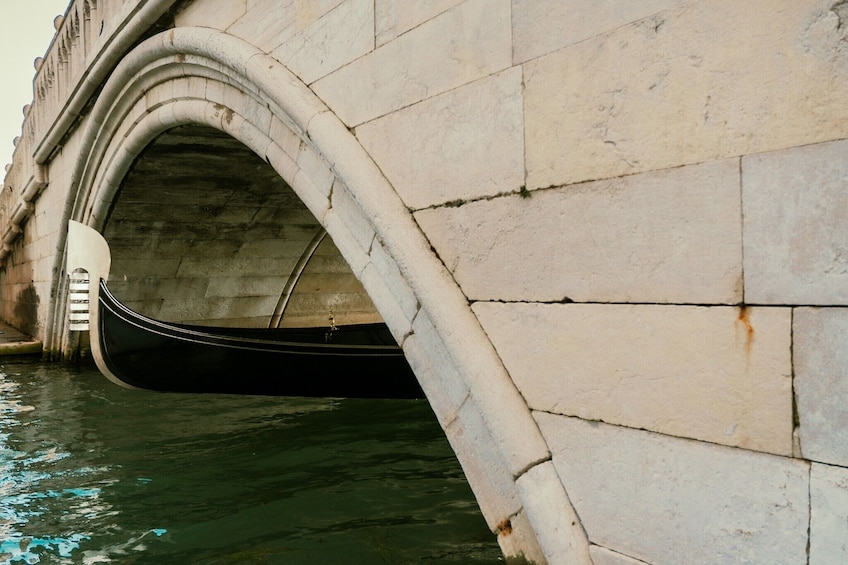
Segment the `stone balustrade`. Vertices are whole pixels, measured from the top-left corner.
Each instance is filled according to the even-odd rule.
[[[57,17],[54,22],[56,33],[44,57],[34,60],[33,103],[25,106],[21,135],[16,138],[12,164],[7,168],[0,205],[0,226],[4,226],[0,251],[0,265],[2,265],[23,224],[32,212],[31,203],[48,182],[44,165],[89,103],[116,61],[130,45],[174,4],[176,0],[148,0],[140,2],[126,2],[119,0],[77,0],[70,4],[66,14]]]

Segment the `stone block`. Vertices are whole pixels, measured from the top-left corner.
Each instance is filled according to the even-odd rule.
[[[411,330],[411,318],[407,317],[402,307],[386,281],[381,277],[372,263],[368,263],[362,271],[362,285],[379,311],[379,317],[389,327],[396,342],[402,343]]]
[[[131,278],[148,275],[155,273],[160,276],[167,277],[176,273],[182,268],[179,258],[152,258],[126,258],[128,259],[114,258],[111,264],[110,278],[119,278],[126,277]]]
[[[209,283],[209,279],[189,279],[171,278],[144,277],[131,279],[114,279],[109,281],[109,289],[117,297],[123,301],[131,297],[138,300],[160,303],[165,296],[170,300],[181,300],[194,299],[205,296]],[[140,311],[144,314],[152,315],[146,311]]]
[[[848,58],[844,54],[848,28],[830,8],[833,2],[822,0],[776,4],[770,0],[717,0],[713,2],[691,2],[546,55],[524,64],[527,189],[562,185],[838,139],[848,136]]]
[[[503,459],[498,446],[473,400],[469,397],[461,406],[454,419],[444,427],[446,436],[456,455],[490,529],[497,532],[498,526],[521,509],[521,504],[513,477]]]
[[[166,81],[153,86],[144,92],[144,98],[147,108],[154,108],[162,103],[167,102],[174,99],[173,91],[174,81]],[[216,87],[223,87],[222,83],[215,81],[209,81],[207,87],[207,91]],[[210,99],[214,96],[213,92]]]
[[[820,462],[848,466],[848,388],[848,308],[799,308],[794,311],[793,324],[793,354],[795,374],[794,384],[799,422],[799,438],[803,457]]]
[[[184,98],[192,98],[196,96],[198,92],[205,93],[207,80],[199,76],[181,76],[170,80],[171,93],[173,96],[172,100]],[[132,125],[132,121],[130,124],[122,124],[121,127],[128,125]]]
[[[421,210],[414,217],[469,299],[475,300],[611,302],[708,303],[734,304],[740,302],[742,269],[738,161],[733,159],[531,193],[526,199],[516,195],[469,203],[461,206]]]
[[[255,128],[266,137],[269,137],[273,115],[267,103],[261,101],[256,98],[247,96],[237,91],[243,99],[243,104],[239,107],[232,107],[242,114],[249,125]]]
[[[809,561],[810,565],[822,565],[848,562],[848,469],[813,463],[811,467],[810,482],[810,550]]]
[[[320,295],[326,293],[338,294],[339,296],[348,295],[358,295],[362,297],[357,301],[370,302],[359,280],[351,273],[340,273],[332,271],[328,272],[310,272],[306,271],[298,280],[296,292],[307,294],[316,294]]]
[[[249,0],[248,11],[227,29],[228,33],[244,38],[267,53],[271,52],[284,42],[306,29],[320,18],[346,0]],[[210,10],[207,3],[205,9]]]
[[[395,0],[375,0],[375,29],[377,44],[381,45],[390,41],[460,3],[463,0],[431,0],[427,2],[399,2]]]
[[[514,58],[516,63],[524,62],[567,46],[572,45],[681,4],[687,0],[642,0],[638,2],[630,2],[619,0],[513,0],[512,14],[513,24]]]
[[[253,112],[260,114],[256,118],[256,123],[261,123],[268,124],[271,119],[271,113],[267,105],[245,91],[230,85],[222,87],[220,91],[220,98],[217,99],[212,97],[218,95],[214,88],[223,83],[217,81],[207,80],[206,99],[219,104],[241,115],[246,116]]]
[[[543,413],[535,413],[536,418],[553,452],[553,463],[592,543],[650,563],[806,563],[809,483],[809,464],[804,461],[665,436],[649,432]]]
[[[426,311],[421,310],[413,322],[411,335],[401,342],[405,355],[417,377],[432,409],[443,428],[456,418],[459,409],[469,396],[469,388],[459,371],[442,339]]]
[[[215,5],[213,10],[207,2],[191,2],[175,15],[175,23],[177,27],[190,26],[206,27],[224,30],[246,13],[248,0],[215,0]]]
[[[279,296],[272,296],[268,297],[243,297],[231,298],[223,297],[208,299],[164,300],[159,314],[162,320],[177,322],[193,323],[200,322],[210,325],[215,325],[215,321],[223,319],[248,319],[258,316],[264,318],[267,324],[269,313],[273,312]]]
[[[121,236],[107,238],[115,256],[121,255],[128,249],[132,249],[131,253],[134,259],[167,258],[180,258],[185,255],[192,255],[196,257],[206,257],[217,258],[234,256],[239,248],[238,242],[223,240],[206,240],[201,243],[184,237],[172,236],[164,241],[147,240],[143,235],[139,237],[134,234],[127,234],[124,230],[127,225],[121,222]],[[110,230],[109,235],[115,233]]]
[[[368,247],[363,248],[356,236],[362,237],[362,233],[358,234],[351,233],[351,228],[345,220],[334,209],[330,209],[327,213],[324,219],[326,229],[336,245],[341,255],[348,264],[352,273],[357,277],[361,277],[363,270],[370,261],[368,254]]]
[[[206,297],[265,297],[269,296],[279,298],[286,282],[284,276],[244,277],[239,276],[235,277],[213,277],[209,279]]]
[[[357,246],[365,253],[370,253],[371,247],[375,237],[375,229],[368,217],[364,213],[351,193],[343,183],[336,181],[333,186],[331,201],[331,210],[335,216],[345,224],[348,231],[348,235],[353,237]]]
[[[473,199],[505,192],[516,192],[524,181],[522,99],[521,71],[518,67],[456,89],[359,126],[356,130],[357,137],[395,188],[408,208],[419,209],[452,201]]]
[[[297,160],[300,150],[302,141],[293,124],[281,120],[278,116],[274,115],[272,118],[269,135],[284,153],[293,160]]]
[[[335,180],[335,176],[329,164],[317,150],[303,142],[299,147],[299,152],[296,160],[301,172],[308,176],[315,188],[317,188],[321,196],[329,197],[331,193],[331,189]]]
[[[252,150],[259,158],[264,158],[273,142],[268,133],[270,126],[270,116],[267,116],[268,119],[258,127],[256,122],[243,119],[237,130],[228,130],[237,133],[237,138],[248,148]],[[254,116],[255,119],[260,116]],[[224,131],[228,131],[226,127]]]
[[[127,300],[121,302],[129,309],[155,319],[164,320],[161,314],[162,304],[162,299],[153,299],[151,300]]]
[[[506,562],[510,564],[511,558],[515,558],[517,563],[529,563],[533,565],[544,565],[549,564],[536,538],[534,528],[524,511],[520,511],[509,519],[509,525],[498,533],[497,540],[503,554],[507,558]],[[520,561],[523,557],[524,561]]]
[[[744,213],[745,296],[747,302],[780,304],[827,305],[848,305],[848,141],[844,140],[745,157],[742,163],[742,178]]]
[[[587,565],[593,565],[589,555],[589,546],[584,529],[567,495],[551,461],[545,461],[530,468],[515,481],[524,506],[524,511],[535,526],[536,536],[544,550],[546,559],[549,563],[569,563]],[[532,556],[526,556],[533,562],[539,559]]]
[[[272,168],[275,170],[286,183],[292,185],[299,171],[296,161],[279,145],[275,143],[271,143],[266,150],[264,157]]]
[[[34,241],[47,238],[53,241],[53,237],[58,233],[58,228],[61,224],[63,211],[62,207],[49,205],[48,204],[35,206],[31,210],[31,216],[27,219],[25,224],[21,226],[28,235]],[[12,224],[9,221],[2,229],[5,231]]]
[[[263,238],[251,239],[242,243],[239,247],[237,253],[238,257],[287,258],[292,260],[292,267],[305,250],[318,231],[318,226],[310,226],[301,230],[291,230],[292,236],[275,239],[267,239]],[[229,243],[224,240],[224,244]],[[284,270],[283,274],[288,273]]]
[[[373,0],[347,0],[275,49],[271,54],[307,84],[311,83],[374,49],[374,13]]]
[[[532,409],[655,431],[660,433],[791,456],[793,425],[791,347],[791,314],[790,309],[643,305],[522,304],[476,303],[473,308],[513,379]]]
[[[469,0],[401,36],[312,84],[314,91],[339,117],[347,126],[352,127],[509,67],[511,59],[510,20],[509,0]]]
[[[387,249],[380,240],[375,238],[372,244],[370,252],[371,263],[389,288],[396,297],[406,316],[411,322],[419,310],[420,305],[417,296],[399,269],[398,265]]]
[[[169,262],[175,261],[179,264],[176,270],[177,276],[185,278],[194,278],[199,277],[237,275],[246,277],[251,276],[278,276],[290,272],[292,261],[288,258],[246,257],[222,257],[224,258],[187,256],[181,259],[168,260]],[[174,272],[173,268],[166,270],[156,265],[156,260],[148,260],[148,266],[141,265],[131,272],[136,273],[142,276],[157,272]],[[113,273],[121,273],[116,270],[113,262]],[[122,264],[128,260],[121,260]]]
[[[333,185],[325,186],[318,185],[308,173],[303,170],[298,168],[292,178],[284,178],[287,182],[316,219],[320,222],[327,214],[330,208],[329,195],[329,188]],[[284,166],[286,165],[284,155],[280,152],[276,152],[277,164]]]

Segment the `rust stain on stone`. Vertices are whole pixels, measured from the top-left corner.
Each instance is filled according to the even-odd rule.
[[[755,335],[755,331],[749,319],[750,311],[747,306],[740,306],[737,322],[742,325],[746,332],[745,341],[745,351],[747,356],[750,356],[751,350]]]
[[[496,528],[498,535],[506,537],[512,533],[512,527],[510,519],[506,518],[497,525]]]

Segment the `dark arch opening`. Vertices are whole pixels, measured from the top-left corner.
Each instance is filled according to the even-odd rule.
[[[144,315],[171,322],[237,327],[306,327],[377,322],[382,321],[370,299],[329,236],[313,249],[309,247],[324,229],[283,179],[252,151],[228,135],[204,126],[179,126],[160,135],[138,157],[123,182],[103,231],[113,253],[109,289],[127,306]],[[283,297],[286,303],[282,317],[279,311]]]

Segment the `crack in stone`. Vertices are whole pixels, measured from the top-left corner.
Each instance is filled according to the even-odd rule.
[[[848,0],[840,0],[831,6],[830,11],[834,13],[837,17],[837,30],[842,30],[845,26],[848,19]]]

